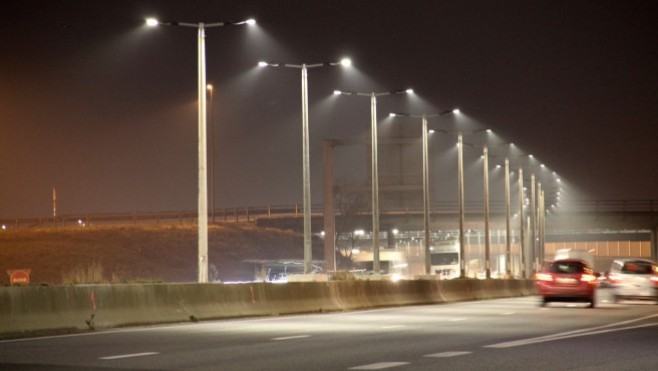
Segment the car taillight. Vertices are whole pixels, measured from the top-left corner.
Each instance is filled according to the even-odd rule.
[[[582,282],[594,282],[597,280],[596,276],[589,274],[582,274],[581,279]]]
[[[656,275],[652,275],[654,276],[651,276],[650,280],[654,285],[658,285],[658,276]]]
[[[536,280],[543,281],[553,281],[553,278],[551,274],[543,273],[536,273],[535,276]]]

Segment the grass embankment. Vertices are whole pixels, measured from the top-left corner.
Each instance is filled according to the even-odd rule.
[[[167,225],[163,226],[106,226],[67,228],[48,228],[0,231],[0,284],[8,284],[8,276],[5,272],[10,269],[31,269],[30,282],[36,284],[160,281],[165,282],[195,282],[197,278],[197,229],[195,225]],[[302,259],[303,238],[300,234],[289,231],[256,227],[250,224],[223,224],[209,226],[209,274],[211,279],[233,280],[246,273],[241,271],[240,262],[246,259]]]

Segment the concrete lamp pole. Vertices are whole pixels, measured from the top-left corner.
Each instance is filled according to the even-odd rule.
[[[302,112],[302,132],[303,180],[303,204],[304,234],[303,250],[304,254],[304,272],[307,274],[312,272],[312,241],[311,236],[312,232],[311,223],[311,202],[310,179],[309,150],[309,134],[308,111],[308,90],[307,69],[328,66],[342,66],[347,67],[351,65],[350,59],[345,58],[338,62],[332,62],[309,64],[299,64],[271,63],[262,61],[257,64],[261,67],[281,67],[299,69],[301,70]]]
[[[252,25],[256,22],[252,19],[235,22],[231,21],[211,23],[162,22],[152,18],[146,19],[146,24],[151,27],[159,25],[189,27],[197,29],[198,57],[198,283],[208,283],[208,207],[207,184],[207,160],[206,109],[206,72],[205,49],[205,29],[224,26],[243,25]]]
[[[376,96],[411,94],[413,91],[411,88],[404,90],[399,90],[384,92],[375,92],[363,93],[359,92],[335,90],[334,95],[349,95],[370,97],[371,105],[371,168],[372,198],[372,217],[373,263],[373,270],[375,274],[381,274],[379,254],[379,215],[378,182],[378,176],[377,131]]]
[[[444,111],[439,113],[425,114],[390,113],[389,116],[394,117],[404,117],[421,118],[422,122],[422,164],[423,186],[423,210],[424,232],[425,269],[425,274],[431,274],[431,262],[430,219],[429,174],[429,152],[427,118],[459,113],[459,109],[454,109],[452,110]]]

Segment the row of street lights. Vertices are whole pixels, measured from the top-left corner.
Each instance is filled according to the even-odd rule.
[[[197,29],[198,56],[198,282],[203,283],[208,282],[208,215],[207,170],[206,99],[208,91],[212,103],[214,91],[213,86],[206,84],[205,29],[225,26],[254,25],[256,20],[232,21],[209,23],[162,22],[149,17],[145,23],[151,27],[159,25],[189,27]],[[301,64],[258,62],[259,66],[293,68],[301,70],[302,100],[303,211],[304,219],[304,269],[306,274],[312,271],[311,219],[308,102],[308,69],[329,66],[351,66],[349,58],[336,62]],[[371,153],[373,268],[375,272],[380,272],[379,249],[379,190],[377,140],[377,97],[389,95],[400,95],[413,93],[412,89],[381,92],[357,92],[336,90],[333,94],[371,97]],[[429,183],[428,136],[427,119],[460,112],[456,109],[432,114],[420,114],[392,113],[391,116],[421,118],[422,126],[423,161],[423,196],[425,271],[430,274],[431,262],[429,228]],[[465,277],[464,246],[464,226],[463,133],[458,132],[458,168],[460,261],[460,277]],[[488,148],[484,145],[484,176],[486,259],[486,277],[490,277],[488,210]],[[507,231],[507,273],[510,274],[510,210],[509,159],[505,158],[505,180]],[[519,167],[519,189],[521,206],[523,204],[523,182],[522,169]],[[532,204],[536,205],[534,174],[532,180]],[[534,232],[536,211],[531,218],[531,228],[534,247]],[[521,239],[523,242],[523,205],[520,209],[521,229]],[[543,203],[544,197],[540,187],[539,199]],[[214,191],[212,195],[214,221]],[[214,158],[214,140],[211,148]],[[214,114],[211,110],[211,123]],[[521,251],[523,263],[523,245]],[[538,221],[543,224],[543,217]],[[211,171],[215,172],[213,163]],[[214,173],[212,177],[214,190]]]

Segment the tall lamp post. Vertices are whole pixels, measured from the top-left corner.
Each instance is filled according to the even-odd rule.
[[[255,24],[255,20],[251,19],[237,22],[230,21],[211,23],[161,22],[154,18],[150,18],[145,21],[147,25],[153,27],[159,25],[189,27],[197,29],[198,33],[197,41],[198,45],[198,283],[208,283],[208,209],[207,182],[207,163],[206,108],[206,72],[205,49],[205,29],[224,26],[243,25],[251,25]]]
[[[338,62],[332,62],[309,64],[299,64],[271,63],[262,61],[257,64],[261,67],[281,67],[299,69],[301,70],[302,98],[302,131],[303,149],[302,153],[303,159],[303,204],[304,234],[304,272],[309,274],[312,270],[311,209],[310,174],[309,155],[309,135],[308,112],[308,92],[307,69],[328,66],[351,66],[351,61],[346,58]]]
[[[372,198],[372,213],[373,257],[373,271],[377,274],[381,274],[379,254],[379,209],[378,190],[377,137],[377,131],[376,96],[409,94],[414,92],[411,88],[404,90],[399,90],[383,92],[377,92],[363,93],[359,92],[335,90],[334,95],[349,95],[370,97],[371,105],[371,168]]]
[[[485,276],[487,279],[491,278],[491,241],[489,224],[490,226],[490,209],[489,174],[489,147],[494,146],[506,146],[510,143],[497,143],[499,144],[489,145],[485,144],[481,146],[483,149],[483,189],[484,211],[485,244]],[[509,176],[506,172],[506,208],[508,235],[509,233],[509,208],[508,204]],[[479,145],[464,143],[470,146],[479,146]],[[484,131],[490,133],[492,132],[489,128]],[[509,270],[507,266],[505,270]]]
[[[430,220],[429,205],[430,207],[429,192],[429,160],[428,162],[429,153],[427,119],[433,117],[437,117],[449,114],[458,113],[459,109],[454,109],[452,110],[444,111],[439,113],[427,114],[390,113],[390,117],[404,117],[421,118],[422,122],[422,165],[423,187],[423,203],[424,239],[425,261],[425,274],[431,274],[431,262],[430,239],[430,233],[429,228]]]

